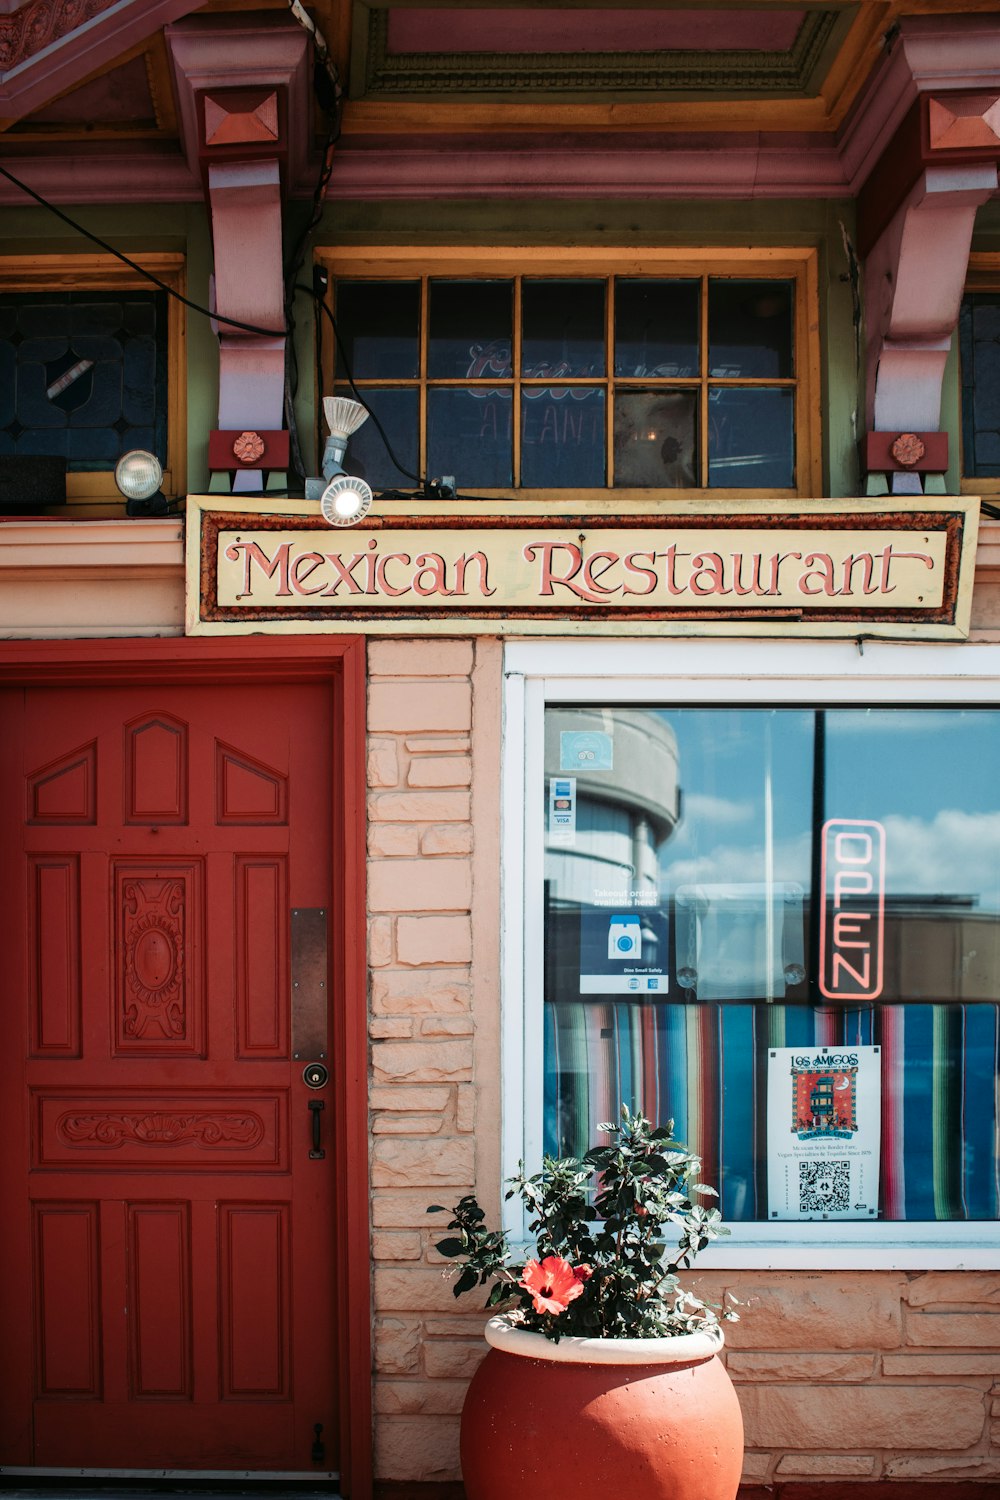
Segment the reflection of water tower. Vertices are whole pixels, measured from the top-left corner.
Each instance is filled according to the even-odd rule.
[[[576,821],[574,842],[568,846],[551,839],[546,852],[546,873],[551,909],[571,904],[588,905],[601,899],[599,892],[648,891],[653,901],[658,887],[657,849],[675,828],[679,814],[678,753],[674,731],[665,720],[652,712],[632,708],[608,710],[578,707],[549,707],[545,721],[545,762],[549,778],[560,773],[576,777]],[[590,736],[609,737],[612,745],[612,769],[588,769],[587,744]]]

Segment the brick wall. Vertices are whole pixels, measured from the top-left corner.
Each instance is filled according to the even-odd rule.
[[[376,1475],[383,1481],[447,1482],[458,1479],[458,1416],[468,1380],[485,1351],[476,1298],[453,1299],[448,1265],[432,1249],[444,1222],[425,1213],[429,1202],[451,1203],[474,1187],[487,1210],[499,1209],[499,871],[501,650],[497,641],[378,641],[369,646],[369,845],[372,1212],[375,1318]],[[739,1393],[747,1430],[746,1482],[795,1489],[816,1480],[858,1485],[875,1481],[974,1481],[1000,1488],[1000,1278],[990,1273],[827,1272],[704,1273],[696,1283],[716,1303],[727,1286],[744,1302],[741,1323],[727,1326],[726,1358]]]

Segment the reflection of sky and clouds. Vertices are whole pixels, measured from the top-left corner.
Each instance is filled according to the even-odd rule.
[[[826,710],[824,818],[877,820],[886,828],[887,895],[970,896],[979,910],[1000,911],[1000,804],[994,772],[1000,749],[1000,713],[992,710],[877,710]],[[662,712],[677,736],[683,811],[680,823],[659,854],[665,894],[686,883],[763,881],[767,875],[768,850],[767,809],[770,785],[770,859],[772,879],[810,886],[814,751],[812,711],[795,710],[686,709]]]

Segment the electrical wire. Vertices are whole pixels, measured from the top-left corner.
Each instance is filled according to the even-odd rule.
[[[368,413],[395,468],[421,488],[411,494],[397,490],[378,492],[381,499],[445,498],[478,501],[496,497],[450,495],[443,492],[438,482],[413,473],[401,463],[377,414],[365,399],[355,382],[336,321],[323,296],[309,285],[291,280],[301,267],[307,241],[321,217],[325,190],[332,168],[332,149],[339,133],[339,120],[333,121],[325,143],[321,169],[314,191],[310,218],[295,247],[286,278],[286,326],[283,330],[268,329],[221,315],[185,296],[127,255],[85,227],[0,165],[0,175],[72,228],[187,308],[220,324],[265,337],[286,339],[290,349],[295,325],[291,313],[295,293],[302,292],[313,298],[317,310],[329,320],[345,371],[347,381],[355,397]],[[301,456],[294,421],[293,405],[297,375],[297,368],[290,381],[286,379],[285,407],[290,433],[294,434],[297,463],[291,466],[296,475],[302,477]],[[277,491],[261,491],[275,497]]]
[[[425,489],[428,483],[427,478],[411,472],[398,460],[383,426],[377,415],[363,396],[355,383],[346,351],[336,321],[323,296],[312,287],[304,283],[297,283],[295,289],[313,297],[319,309],[328,319],[332,327],[337,347],[344,365],[347,382],[360,405],[367,411],[381,438],[390,459],[399,472]]]
[[[0,174],[50,212],[87,239],[109,253],[137,273],[188,308],[216,322],[251,333],[271,338],[285,338],[289,329],[269,329],[226,317],[203,306],[186,297],[140,264],[79,223],[14,175],[0,164]]]

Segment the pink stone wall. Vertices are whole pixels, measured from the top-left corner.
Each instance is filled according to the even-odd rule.
[[[368,647],[369,924],[371,1076],[372,1226],[375,1317],[375,1456],[377,1477],[392,1480],[450,1480],[458,1477],[457,1424],[467,1379],[484,1351],[475,1299],[454,1300],[449,1264],[432,1248],[448,1221],[425,1211],[433,1201],[449,1205],[475,1187],[485,1203],[496,1204],[499,1194],[499,802],[501,649],[497,640],[378,641]]]
[[[376,641],[369,645],[369,813],[372,1220],[375,1314],[376,1475],[382,1480],[436,1482],[458,1480],[458,1417],[468,1380],[485,1352],[476,1297],[453,1299],[448,1264],[433,1251],[444,1221],[425,1212],[429,1202],[451,1203],[474,1187],[487,1210],[499,1211],[499,873],[501,648],[496,640]],[[716,1303],[728,1286],[744,1304],[741,1322],[727,1327],[726,1358],[740,1397],[747,1429],[746,1479],[749,1483],[818,1480],[1000,1481],[1000,1277],[985,1272],[774,1272],[704,1273],[695,1283]],[[991,594],[983,593],[977,615],[978,638],[992,638]]]
[[[693,1278],[701,1292],[716,1302],[727,1287],[745,1303],[740,1323],[726,1326],[726,1362],[739,1394],[746,1430],[745,1479],[760,1482],[793,1479],[999,1480],[1000,1472],[1000,1278],[993,1272],[834,1272],[713,1273]]]

